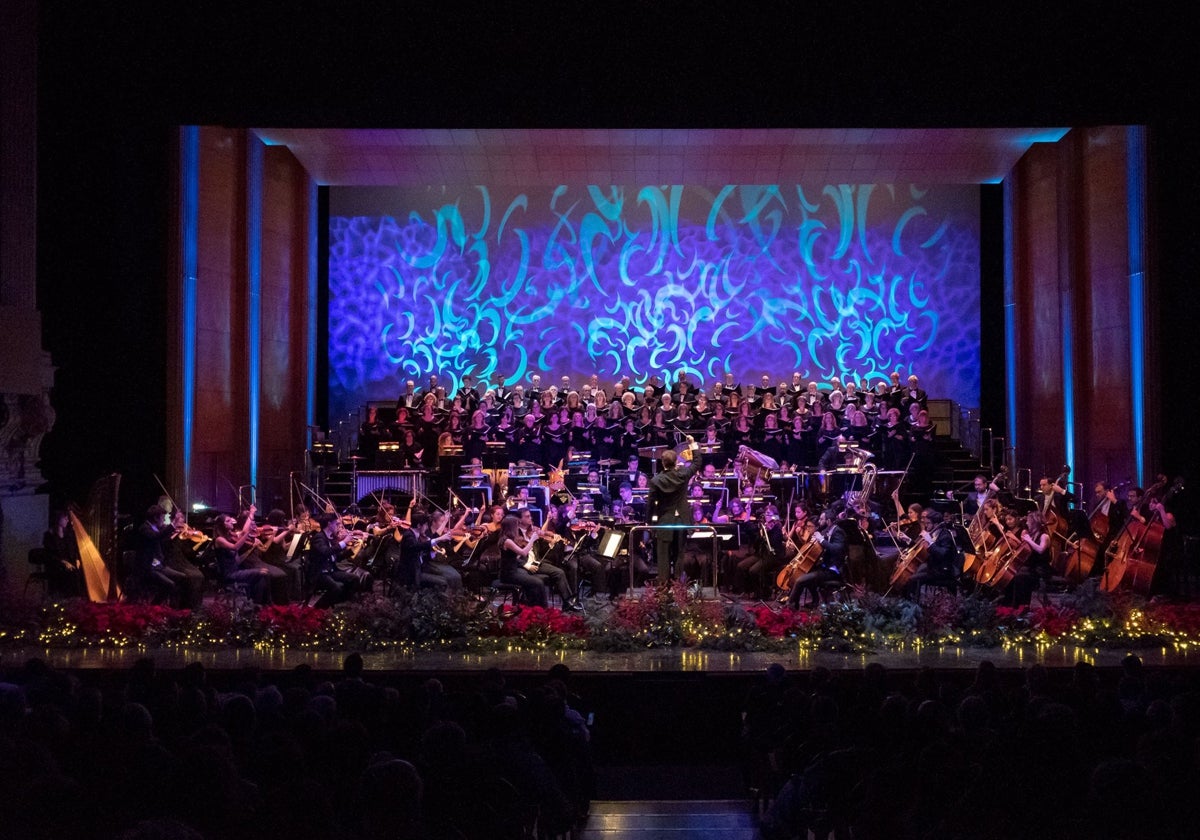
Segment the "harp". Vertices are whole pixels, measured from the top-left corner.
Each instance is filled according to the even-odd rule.
[[[121,591],[112,570],[116,565],[118,548],[117,505],[120,477],[120,473],[114,473],[96,481],[90,490],[87,509],[84,513],[86,524],[73,508],[68,514],[78,545],[88,598],[94,602],[112,601],[121,599]]]

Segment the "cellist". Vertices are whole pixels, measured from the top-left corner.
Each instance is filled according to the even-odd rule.
[[[801,599],[806,592],[810,593],[811,604],[815,606],[821,599],[820,587],[825,583],[842,582],[842,569],[844,565],[847,551],[847,541],[846,532],[834,522],[830,521],[828,511],[821,513],[818,525],[811,538],[821,544],[823,549],[813,570],[795,579],[787,600],[787,608],[797,611],[801,605]]]
[[[1015,574],[1004,596],[1004,604],[1011,606],[1029,606],[1033,592],[1041,581],[1050,575],[1050,553],[1051,539],[1040,513],[1035,510],[1026,515],[1022,523],[1015,511],[1007,511],[1008,528],[1007,539],[1019,556],[1024,555],[1024,559],[1013,566]]]
[[[905,588],[905,597],[911,600],[918,600],[922,586],[934,586],[944,588],[952,594],[957,591],[958,571],[956,566],[957,548],[951,531],[944,522],[940,512],[930,509],[926,509],[921,512],[919,519],[921,529],[916,539],[924,541],[927,546],[925,563],[909,580]]]

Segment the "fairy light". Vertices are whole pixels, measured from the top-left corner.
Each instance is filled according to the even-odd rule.
[[[1026,647],[1042,656],[1057,644],[1080,649],[1157,647],[1163,654],[1187,651],[1200,644],[1200,605],[1132,605],[1118,598],[1102,604],[1111,614],[1079,615],[1066,608],[1002,611],[986,605],[959,612],[970,623],[925,625],[893,600],[873,598],[868,606],[852,600],[803,613],[784,610],[728,608],[682,590],[645,590],[612,606],[592,605],[582,619],[554,609],[519,608],[493,614],[484,607],[433,609],[421,596],[402,602],[384,599],[323,610],[297,606],[262,608],[227,598],[195,613],[134,604],[51,603],[42,608],[36,626],[0,626],[0,643],[115,650],[184,649],[243,647],[257,651],[373,649],[409,654],[432,650],[524,653],[565,655],[565,651],[672,648],[737,651],[752,650],[802,654],[821,649],[864,654],[871,651],[996,646],[1023,659]],[[422,621],[433,615],[433,627],[424,626],[422,638],[409,637],[409,625],[394,619],[403,607],[412,615],[424,608]],[[388,630],[378,634],[364,623],[363,615],[388,616]]]

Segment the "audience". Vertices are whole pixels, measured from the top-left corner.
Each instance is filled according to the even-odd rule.
[[[328,680],[305,666],[269,677],[251,668],[216,680],[199,663],[166,673],[144,659],[126,672],[62,672],[35,658],[0,676],[0,836],[17,839],[50,837],[179,840],[274,837],[373,840],[377,838],[500,838],[563,834],[586,818],[594,787],[588,707],[570,688],[570,671],[561,665],[522,694],[496,668],[482,673],[471,689],[449,690],[439,679],[385,686],[350,654],[340,675]],[[765,805],[760,834],[766,840],[797,837],[920,838],[1180,838],[1193,836],[1200,809],[1192,793],[1200,782],[1200,696],[1193,673],[1152,671],[1131,655],[1118,668],[1102,672],[1083,662],[1070,672],[1035,667],[1002,673],[986,660],[971,672],[893,674],[875,662],[862,671],[790,673],[773,664],[743,704],[741,740],[746,781]]]
[[[592,793],[587,724],[569,707],[562,679],[551,679],[527,698],[506,689],[499,670],[486,671],[474,691],[447,694],[436,678],[408,691],[372,683],[359,655],[351,654],[339,679],[323,682],[303,666],[270,682],[253,669],[240,673],[229,690],[218,690],[198,663],[172,673],[159,673],[148,659],[126,672],[79,676],[56,671],[34,659],[0,681],[0,837],[17,839],[51,837],[173,840],[262,838],[374,840],[378,838],[520,838],[537,829],[550,836],[567,831],[586,815]]]

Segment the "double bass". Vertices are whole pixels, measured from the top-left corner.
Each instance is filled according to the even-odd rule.
[[[1111,525],[1111,519],[1109,515],[1110,506],[1097,505],[1089,516],[1089,527],[1096,543],[1102,544],[1110,537]],[[1131,482],[1125,481],[1108,490],[1106,495],[1111,495],[1110,503],[1115,503],[1117,493]]]
[[[979,505],[967,526],[967,533],[970,540],[972,550],[964,552],[963,573],[969,573],[975,565],[976,560],[985,557],[995,544],[993,536],[988,528],[988,503],[995,499],[997,482],[1007,474],[1008,469],[1005,464],[988,484],[984,499]]]
[[[1076,540],[1066,539],[1065,550],[1055,558],[1054,571],[1067,579],[1070,583],[1079,584],[1089,578],[1104,544],[1110,534],[1109,506],[1097,505],[1088,519],[1088,529],[1090,533],[1079,535]],[[1125,482],[1106,492],[1115,498],[1115,491],[1129,482]]]
[[[1160,557],[1165,527],[1161,517],[1160,508],[1156,507],[1145,522],[1140,521],[1131,513],[1124,526],[1106,552],[1106,568],[1099,587],[1102,591],[1111,592],[1121,588],[1129,588],[1138,594],[1149,596]],[[1157,501],[1164,503],[1183,487],[1182,480],[1178,478],[1173,486],[1164,493],[1167,482],[1166,476],[1160,476],[1157,482],[1148,489],[1145,495],[1146,502]]]

